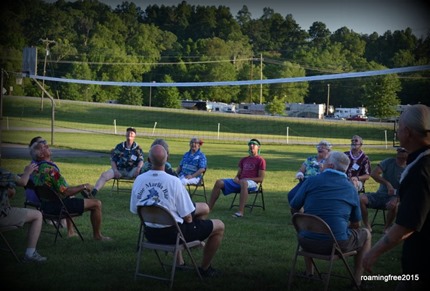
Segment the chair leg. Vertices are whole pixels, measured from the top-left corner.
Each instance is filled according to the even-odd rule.
[[[1,231],[0,234],[0,235],[2,239],[8,248],[9,250],[12,254],[18,263],[21,262],[17,255],[5,237]]]

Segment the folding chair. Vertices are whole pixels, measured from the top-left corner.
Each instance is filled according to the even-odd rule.
[[[206,189],[205,190],[204,176],[206,172],[206,169],[202,174],[200,181],[196,184],[188,184],[187,187],[189,193],[191,198],[192,198],[195,196],[201,196],[205,198],[205,202],[207,203]],[[203,194],[198,194],[197,191],[199,187],[202,187],[203,189]]]
[[[44,219],[51,221],[56,230],[55,235],[54,245],[56,242],[58,236],[62,237],[60,230],[62,226],[61,221],[62,219],[66,219],[70,220],[72,224],[82,241],[85,241],[81,233],[77,227],[73,219],[75,217],[83,215],[79,213],[70,213],[66,207],[61,197],[53,190],[47,185],[42,186],[36,186],[35,189],[37,195],[42,202],[54,203],[59,205],[60,209],[58,213],[54,214],[45,212],[42,206],[41,211]]]
[[[3,232],[11,231],[12,230],[16,230],[20,228],[19,226],[2,226],[4,227],[0,227],[0,235],[3,241],[7,247],[7,250],[6,248],[2,248],[1,250],[10,252],[15,258],[18,263],[21,262],[21,261],[3,234]]]
[[[324,281],[325,285],[324,290],[328,290],[329,283],[331,275],[344,278],[351,278],[353,281],[358,291],[360,288],[354,277],[354,275],[346,260],[347,257],[353,256],[357,255],[357,251],[343,252],[342,251],[329,225],[324,220],[317,216],[303,213],[297,213],[292,216],[292,222],[297,233],[297,247],[292,263],[292,267],[289,275],[288,290],[290,290],[293,279],[298,255],[301,256],[310,258],[320,280]],[[303,249],[299,242],[299,234],[304,231],[328,236],[332,243],[332,248],[330,253],[326,254],[322,254],[314,252],[310,249]],[[338,275],[332,274],[333,261],[342,260],[348,272],[349,277],[345,277]],[[313,259],[329,261],[328,272],[323,274],[328,276],[324,280],[322,274],[318,269]]]
[[[116,184],[116,191],[118,195],[120,191],[128,192],[127,191],[129,190],[124,189],[120,189],[119,183],[129,183],[133,184],[135,179],[119,178],[115,178],[114,177],[112,186],[111,191],[111,196],[112,194]]]
[[[163,207],[158,205],[153,205],[151,206],[138,206],[138,214],[141,221],[141,225],[136,267],[135,274],[135,280],[138,276],[171,282],[170,283],[170,290],[173,286],[174,279],[176,268],[176,259],[180,251],[186,250],[191,260],[195,270],[201,281],[202,278],[197,265],[191,253],[190,248],[201,247],[201,241],[198,240],[190,242],[186,242],[179,226],[170,211]],[[169,264],[163,262],[158,252],[159,251],[173,254],[170,273],[170,277],[160,276],[141,272],[141,265],[143,248],[144,249],[154,250],[160,264],[164,271],[167,272],[165,266],[170,266]],[[164,225],[173,226],[177,233],[176,244],[161,244],[148,242],[145,236],[145,223],[152,223]],[[151,267],[151,265],[142,263],[143,266],[147,267]]]
[[[385,226],[386,222],[386,212],[385,214],[386,209],[385,207],[383,208],[367,208],[370,209],[375,209],[375,212],[372,219],[371,225],[372,229],[375,225],[380,225]],[[381,211],[383,216],[383,224],[375,222],[377,215],[379,211]]]
[[[259,183],[257,189],[253,191],[248,191],[248,194],[251,195],[255,195],[252,204],[246,204],[245,206],[246,208],[250,208],[250,212],[252,212],[253,208],[256,207],[263,208],[261,209],[265,210],[265,204],[264,199],[263,188],[262,183]],[[231,209],[236,206],[236,207],[240,205],[239,204],[235,204],[236,197],[239,195],[240,198],[240,192],[236,192],[238,193],[235,193],[234,197],[231,203],[230,208]],[[261,199],[261,204],[256,204],[257,200],[260,195]]]

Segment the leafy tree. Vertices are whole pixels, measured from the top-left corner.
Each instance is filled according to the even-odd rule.
[[[395,109],[395,106],[400,104],[400,101],[397,95],[401,88],[400,82],[398,76],[393,74],[394,75],[386,75],[378,77],[372,77],[367,83],[364,88],[365,92],[364,99],[366,103],[365,104],[368,110],[368,115],[377,117],[378,118],[385,118],[394,116],[398,115]]]
[[[157,89],[154,100],[154,105],[156,106],[170,108],[181,108],[181,101],[179,91],[176,87],[161,87]],[[164,84],[165,83],[171,83],[173,82],[172,78],[168,75],[166,75],[163,79]]]
[[[285,106],[284,98],[280,98],[276,96],[275,96],[272,101],[267,104],[265,108],[265,110],[269,113],[273,115],[280,115],[284,114]]]

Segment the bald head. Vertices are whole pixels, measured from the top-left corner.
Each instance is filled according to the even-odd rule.
[[[152,164],[152,169],[157,170],[164,170],[164,167],[167,160],[167,153],[165,149],[162,145],[157,144],[153,146],[152,146],[149,152],[149,158]]]

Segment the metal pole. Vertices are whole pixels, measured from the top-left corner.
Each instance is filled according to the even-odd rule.
[[[45,42],[45,55],[43,73],[44,78],[46,74],[46,68],[47,58],[49,54],[49,47],[51,44],[55,44],[56,42],[52,40],[48,40],[47,37],[45,40],[41,39],[39,40],[42,41],[44,44]],[[43,111],[43,100],[45,91],[44,90],[45,86],[45,82],[46,81],[42,80],[42,87],[41,104],[40,110]]]
[[[330,84],[327,84],[327,99],[326,112],[327,117],[329,114],[329,107],[330,91]]]
[[[263,78],[263,61],[262,54],[260,54],[260,80],[264,79]],[[263,89],[263,85],[261,82],[260,87],[260,104],[262,104],[262,95]]]

